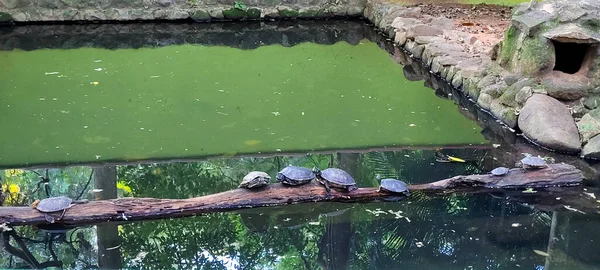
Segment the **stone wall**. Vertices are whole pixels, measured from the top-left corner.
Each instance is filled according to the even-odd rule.
[[[191,19],[201,21],[222,20],[296,18],[310,18],[348,16],[361,16],[367,0],[216,0],[0,0],[0,22],[77,21],[107,21],[156,20],[168,20]]]
[[[450,20],[442,17],[433,17],[422,13],[419,8],[409,8],[387,3],[368,3],[364,15],[414,58],[419,59],[434,74],[465,94],[482,109],[489,112],[512,130],[520,131],[522,135],[541,147],[565,153],[579,154],[584,157],[600,159],[600,0],[547,0],[542,2],[533,1],[521,4],[514,9],[510,27],[505,32],[504,40],[496,46],[484,46],[468,33],[456,31]]]
[[[362,20],[281,20],[272,22],[261,22],[255,21],[245,22],[203,23],[141,23],[119,24],[67,24],[45,25],[26,25],[10,27],[0,27],[0,50],[70,49],[84,47],[89,47],[111,49],[153,47],[186,44],[199,44],[207,46],[225,46],[243,49],[253,49],[263,46],[274,44],[290,47],[305,42],[311,42],[319,44],[333,44],[342,41],[355,45],[365,38],[371,40],[380,35]]]

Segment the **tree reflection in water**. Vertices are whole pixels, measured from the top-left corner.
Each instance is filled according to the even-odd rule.
[[[0,264],[1,268],[35,267],[45,263],[60,263],[67,268],[91,268],[99,265],[108,247],[116,253],[108,257],[113,264],[104,267],[147,268],[257,269],[387,269],[395,268],[494,269],[533,268],[544,265],[548,270],[558,266],[590,270],[599,263],[590,258],[580,258],[573,247],[586,247],[595,235],[589,232],[589,239],[582,239],[580,230],[589,230],[598,218],[570,223],[571,213],[550,213],[486,194],[469,195],[451,194],[440,197],[431,197],[415,191],[410,199],[399,202],[379,202],[364,204],[321,203],[250,209],[185,218],[107,225],[112,233],[103,234],[99,226],[50,232],[31,227],[19,227],[3,234],[3,249]],[[216,159],[200,162],[133,165],[117,166],[116,177],[109,181],[111,186],[118,187],[118,196],[173,198],[187,198],[211,194],[236,188],[241,178],[250,170],[264,170],[274,178],[277,171],[288,164],[310,167],[315,165],[308,156],[281,156],[269,158]],[[459,174],[467,174],[485,171],[498,164],[488,163],[485,150],[457,150],[452,154],[477,161],[470,164],[435,164],[433,151],[415,150],[312,156],[320,167],[336,166],[351,172],[360,186],[375,186],[382,177],[397,177],[411,183],[427,182]],[[75,197],[88,180],[90,169],[81,167],[48,170],[50,176],[79,180],[62,183],[51,177],[51,191],[63,190]],[[30,182],[22,181],[23,191],[34,190],[38,178],[30,177]],[[95,189],[107,182],[100,172],[95,180]],[[539,255],[534,250],[550,253],[548,257]],[[93,198],[89,188],[84,197]],[[548,248],[551,237],[558,239]],[[36,196],[24,194],[27,199]],[[574,243],[571,236],[580,242]]]

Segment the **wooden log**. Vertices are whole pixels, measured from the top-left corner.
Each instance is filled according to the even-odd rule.
[[[126,198],[94,201],[75,205],[67,210],[61,222],[70,225],[78,225],[100,223],[110,221],[131,221],[181,217],[217,212],[226,212],[246,208],[276,206],[291,204],[318,202],[347,202],[370,201],[398,198],[398,195],[378,192],[377,188],[360,188],[351,192],[345,192],[333,190],[327,195],[323,186],[314,182],[302,186],[292,187],[276,184],[272,184],[260,190],[237,189],[201,197],[186,199]],[[551,164],[546,168],[538,170],[528,171],[518,168],[513,169],[505,176],[480,175],[458,176],[427,184],[413,185],[409,187],[412,192],[421,191],[433,194],[450,191],[478,192],[495,191],[499,189],[531,187],[571,186],[580,184],[583,179],[583,173],[570,164]],[[0,207],[0,224],[5,223],[13,225],[32,225],[47,224],[44,214],[30,207]]]

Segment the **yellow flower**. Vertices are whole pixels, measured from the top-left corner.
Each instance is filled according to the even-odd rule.
[[[151,171],[153,172],[150,172],[154,175],[160,175],[162,172],[161,168],[157,168]]]
[[[2,184],[1,188],[1,192],[3,193],[7,191],[7,187],[8,188],[6,184]]]
[[[17,176],[24,174],[24,170],[18,169],[10,169],[5,171],[5,175],[8,179],[8,177]]]
[[[124,182],[120,181],[118,182],[117,183],[117,187],[118,189],[122,189],[125,194],[129,194],[132,193],[132,189],[127,185]]]
[[[10,184],[8,189],[10,194],[15,194],[20,192],[20,187],[18,185],[14,184]]]

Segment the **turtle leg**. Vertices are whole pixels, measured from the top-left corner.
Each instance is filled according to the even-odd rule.
[[[51,215],[49,213],[45,213],[44,217],[47,222],[51,223],[55,223],[55,218]]]
[[[328,197],[330,194],[330,192],[331,190],[327,181],[323,181],[327,194]]]
[[[357,189],[358,188],[354,185],[349,186],[347,188],[348,192],[350,192]]]
[[[66,212],[66,210],[69,208],[65,208],[64,210],[63,208],[63,211],[58,220],[62,220],[62,219],[64,216]]]

